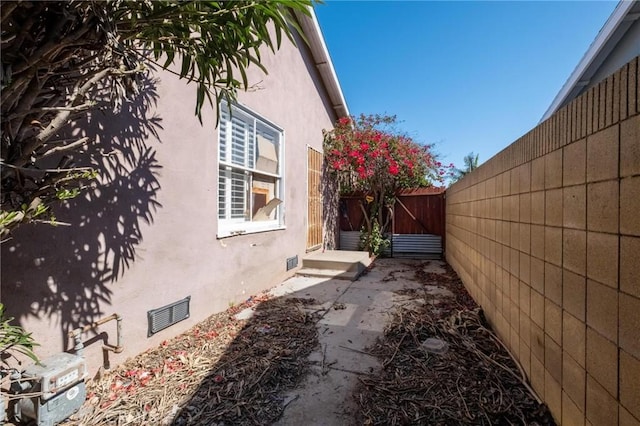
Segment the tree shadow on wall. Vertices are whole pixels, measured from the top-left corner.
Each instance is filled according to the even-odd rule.
[[[136,250],[142,239],[142,225],[152,223],[154,214],[161,205],[156,199],[161,186],[156,176],[160,168],[153,144],[160,141],[157,130],[161,128],[161,118],[152,114],[158,98],[155,81],[145,78],[141,84],[139,95],[122,105],[120,111],[100,111],[92,113],[84,124],[70,130],[76,137],[89,136],[94,142],[83,156],[76,159],[76,165],[91,165],[99,174],[94,186],[55,210],[57,220],[70,226],[25,225],[14,232],[13,239],[2,244],[2,298],[9,315],[19,320],[32,316],[47,321],[57,315],[64,350],[72,346],[66,334],[75,328],[88,324],[111,312],[105,312],[105,307],[110,305],[112,294],[109,284],[119,279],[136,259]]]

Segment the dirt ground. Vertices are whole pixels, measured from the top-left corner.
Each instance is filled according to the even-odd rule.
[[[391,425],[508,424],[546,425],[554,423],[546,408],[531,391],[517,363],[513,361],[454,272],[443,262],[378,258],[356,282],[296,277],[223,313],[216,314],[185,333],[128,361],[99,379],[88,381],[88,398],[82,409],[63,424],[68,425],[117,425],[159,424],[168,425],[357,425]]]
[[[528,384],[521,368],[492,331],[481,310],[469,295],[458,277],[448,265],[444,264],[445,273],[430,273],[415,267],[415,280],[424,286],[420,289],[411,289],[401,292],[419,303],[413,306],[402,306],[395,310],[384,334],[368,351],[379,359],[382,367],[369,377],[363,378],[353,393],[358,405],[355,418],[357,424],[376,425],[509,425],[513,424],[550,425],[554,422],[546,406],[542,404]],[[426,291],[432,285],[451,293],[445,296]]]

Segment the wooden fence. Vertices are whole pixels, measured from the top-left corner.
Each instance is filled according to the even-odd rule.
[[[393,209],[393,215],[389,231],[393,234],[407,234],[411,235],[422,234],[430,234],[440,236],[442,240],[443,250],[445,246],[445,194],[442,188],[419,188],[400,192]],[[363,195],[342,196],[340,200],[340,231],[359,231],[364,223],[364,217],[360,204],[365,201]]]

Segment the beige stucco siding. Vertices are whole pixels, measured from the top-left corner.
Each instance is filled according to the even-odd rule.
[[[147,117],[156,116],[159,120],[158,138],[149,135],[138,139],[142,149],[123,154],[139,158],[142,152],[152,160],[142,167],[134,160],[115,201],[104,190],[98,202],[108,207],[98,206],[81,199],[59,213],[59,219],[68,221],[74,226],[53,228],[42,226],[20,228],[12,241],[2,245],[2,299],[9,311],[42,344],[37,353],[44,356],[71,348],[65,336],[68,330],[114,312],[123,315],[124,353],[109,356],[114,365],[187,329],[207,317],[285,280],[295,271],[286,271],[285,258],[304,255],[306,239],[306,159],[307,145],[322,150],[322,129],[329,129],[336,118],[326,98],[326,93],[305,46],[299,50],[286,41],[276,55],[265,52],[262,61],[270,73],[266,76],[257,69],[250,72],[250,81],[257,84],[256,89],[239,95],[239,102],[283,129],[285,134],[285,229],[217,239],[217,133],[213,110],[205,109],[202,126],[194,115],[195,89],[168,72],[155,72],[157,101],[147,112]],[[191,317],[147,339],[147,311],[181,299],[191,295]],[[119,114],[106,125],[120,129],[115,138],[139,131],[138,124]],[[103,363],[99,342],[88,346],[86,352],[92,373]],[[100,329],[115,339],[115,324],[108,324]],[[114,272],[118,280],[109,279]]]

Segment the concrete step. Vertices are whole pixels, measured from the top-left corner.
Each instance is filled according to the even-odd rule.
[[[347,271],[362,272],[371,262],[367,252],[355,251],[345,251],[333,250],[335,251],[313,252],[302,258],[302,268],[325,269]]]
[[[341,269],[312,268],[303,267],[295,274],[298,276],[315,277],[320,278],[335,279],[354,280],[358,278],[362,271],[354,270],[356,271],[345,271]]]

